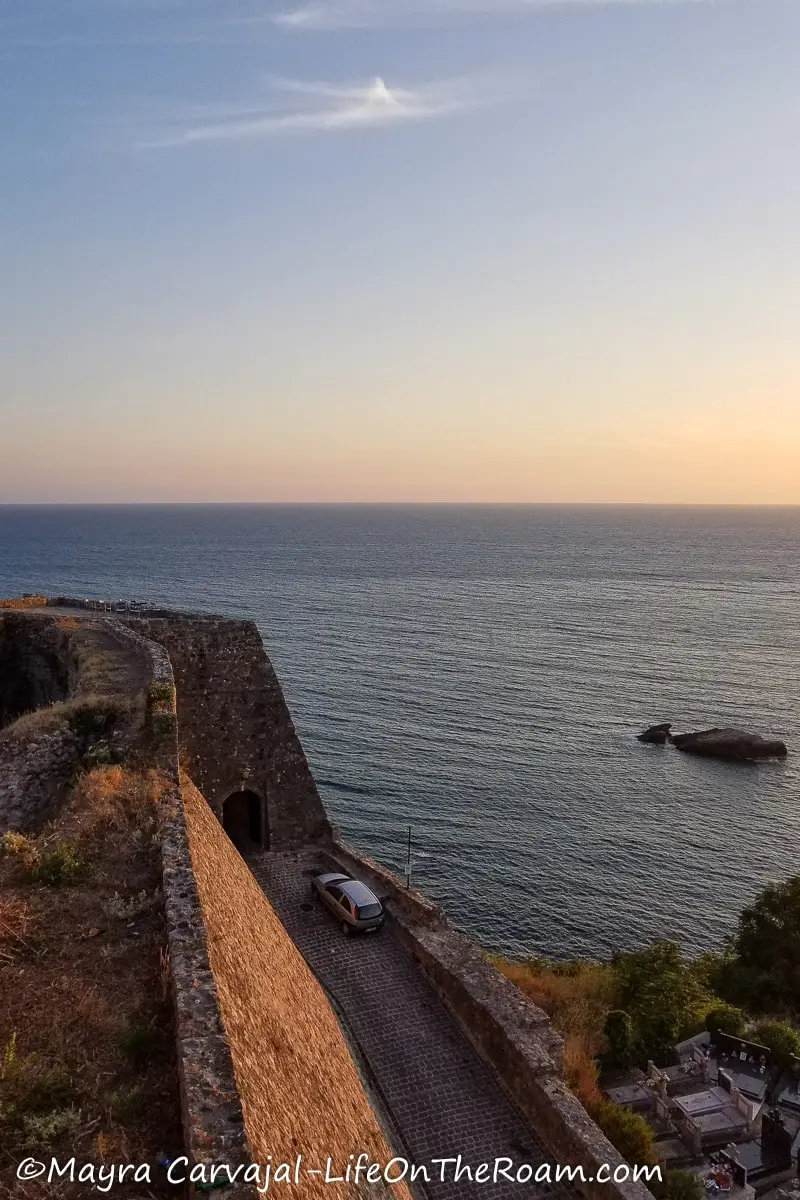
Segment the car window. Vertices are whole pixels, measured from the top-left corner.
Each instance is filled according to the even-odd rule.
[[[340,901],[342,897],[342,894],[340,889],[334,885],[329,885],[326,890],[331,897],[335,900]]]
[[[347,897],[343,893],[340,899],[340,903],[345,910],[349,913],[351,913],[350,903]]]

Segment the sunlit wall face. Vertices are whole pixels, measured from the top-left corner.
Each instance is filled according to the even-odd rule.
[[[335,3],[163,6],[140,0],[114,7],[87,0],[36,6],[9,0],[0,17],[0,260],[0,500],[410,500],[800,503],[800,159],[800,6],[789,0],[600,3],[596,0]]]

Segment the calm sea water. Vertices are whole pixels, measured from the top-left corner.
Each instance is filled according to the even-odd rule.
[[[765,883],[797,871],[800,839],[800,603],[800,510],[447,507],[136,507],[130,508],[0,508],[0,595],[32,591],[151,601],[256,619],[275,664],[325,802],[346,838],[390,864],[403,868],[408,824],[413,827],[413,881],[444,904],[455,922],[487,946],[515,953],[597,956],[661,936],[676,938],[690,951],[716,945],[732,928],[738,909]],[[685,757],[670,748],[643,747],[633,734],[656,720],[671,720],[678,730],[728,722],[787,739],[789,762],[738,767]]]

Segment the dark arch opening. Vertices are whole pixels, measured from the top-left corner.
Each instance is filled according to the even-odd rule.
[[[267,842],[263,826],[261,798],[255,793],[246,789],[232,794],[223,803],[222,825],[231,840],[241,853],[257,848],[266,848]]]

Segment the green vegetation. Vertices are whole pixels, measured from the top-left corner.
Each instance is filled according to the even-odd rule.
[[[654,1131],[642,1115],[609,1100],[602,1100],[590,1105],[590,1113],[603,1132],[628,1162],[640,1165],[655,1164]]]
[[[63,1109],[57,1109],[41,1114],[28,1114],[22,1118],[23,1144],[29,1147],[41,1147],[46,1148],[58,1139],[75,1133],[80,1125],[81,1111],[73,1107]]]
[[[786,1068],[791,1066],[793,1058],[800,1058],[800,1034],[793,1028],[785,1023],[774,1021],[762,1021],[757,1024],[749,1036],[754,1041],[766,1047],[770,1050],[777,1065]]]
[[[17,856],[28,878],[32,881],[52,886],[75,883],[84,878],[87,870],[87,864],[73,845],[62,841],[55,841],[40,847],[35,840],[18,833],[9,831],[0,840],[0,850],[4,854]]]
[[[716,1000],[695,974],[690,963],[685,963],[675,942],[659,941],[640,951],[616,955],[612,961],[612,968],[615,972],[619,1007],[630,1014],[633,1027],[633,1046],[635,1059],[645,1063],[649,1059],[662,1062],[669,1057],[676,1042],[703,1029],[705,1016]]]
[[[162,1041],[161,1032],[152,1021],[145,1021],[138,1017],[125,1021],[117,1036],[117,1041],[120,1049],[133,1067],[138,1070],[145,1068],[156,1053]]]
[[[124,1124],[137,1120],[142,1112],[146,1099],[141,1085],[125,1085],[111,1091],[107,1097],[108,1114],[111,1121]]]
[[[652,1160],[652,1130],[641,1117],[602,1098],[599,1071],[623,1070],[653,1061],[661,1065],[671,1061],[675,1044],[706,1029],[746,1038],[770,1049],[776,1067],[797,1069],[800,1058],[800,1032],[793,1026],[800,1016],[800,876],[767,888],[741,914],[737,931],[722,954],[708,952],[693,960],[683,958],[678,944],[660,940],[638,951],[615,954],[609,963],[593,963],[582,960],[560,963],[540,958],[521,963],[493,960],[500,970],[550,1016],[553,1026],[565,1039],[564,1077],[612,1142],[629,1161],[643,1164]],[[698,1200],[697,1181],[687,1173],[669,1170],[655,1191],[659,1200]]]
[[[64,884],[73,884],[86,876],[87,866],[74,847],[66,843],[56,841],[51,848],[42,852],[39,862],[32,873],[34,879],[50,886],[56,886]]]
[[[743,910],[732,943],[730,959],[723,970],[721,983],[735,1001],[758,1013],[800,1013],[800,875],[781,883],[765,887],[753,903]]]
[[[152,683],[148,689],[148,697],[150,704],[154,707],[160,707],[168,709],[173,709],[175,705],[176,691],[174,686],[166,683]]]
[[[677,1169],[666,1169],[663,1174],[661,1182],[654,1180],[647,1185],[658,1200],[703,1200],[705,1193],[698,1177],[693,1172]]]
[[[61,1070],[45,1067],[34,1054],[21,1058],[17,1055],[17,1039],[14,1031],[6,1044],[0,1067],[0,1133],[3,1137],[16,1136],[24,1146],[46,1145],[53,1139],[77,1128],[81,1114],[73,1105],[74,1093],[69,1077]]]
[[[705,1028],[711,1033],[720,1032],[736,1037],[743,1037],[745,1033],[747,1024],[744,1012],[739,1008],[733,1005],[725,1003],[719,1003],[706,1014]]]
[[[609,1012],[604,1023],[603,1031],[608,1046],[603,1059],[611,1067],[625,1068],[632,1065],[634,1058],[634,1044],[633,1025],[630,1015],[623,1010],[615,1009]]]

